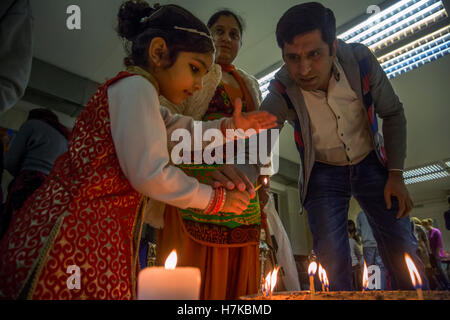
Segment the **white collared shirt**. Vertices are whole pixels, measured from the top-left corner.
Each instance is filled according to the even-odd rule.
[[[304,98],[306,106],[311,122],[312,134],[316,161],[338,166],[351,165],[357,164],[367,156],[373,149],[372,139],[367,119],[367,115],[363,104],[351,87],[339,62],[336,60],[334,63],[333,73],[329,82],[328,91],[326,92],[320,90],[306,91],[300,88]]]

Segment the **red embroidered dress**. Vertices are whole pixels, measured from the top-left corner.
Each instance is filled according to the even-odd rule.
[[[137,253],[142,217],[141,195],[133,189],[121,170],[112,139],[107,94],[108,85],[134,74],[122,72],[101,86],[80,114],[74,127],[68,151],[57,159],[54,168],[46,182],[27,200],[22,208],[13,219],[10,228],[0,243],[0,296],[8,298],[53,299],[133,299],[135,295],[136,274],[138,270]],[[70,285],[77,274],[70,270],[69,266],[79,266],[81,287],[77,289]]]

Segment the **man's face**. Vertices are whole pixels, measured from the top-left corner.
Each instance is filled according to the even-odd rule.
[[[326,91],[329,83],[333,62],[336,56],[337,41],[333,42],[332,55],[330,55],[329,47],[327,43],[323,41],[320,30],[317,29],[310,32],[298,35],[294,37],[292,43],[285,43],[283,50],[283,59],[290,75],[303,90],[310,91],[319,89]]]

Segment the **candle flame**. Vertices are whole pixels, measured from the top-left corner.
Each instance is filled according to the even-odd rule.
[[[364,261],[364,266],[363,277],[363,281],[362,286],[365,291],[368,287],[368,270],[365,260]]]
[[[329,287],[329,283],[325,269],[322,269],[323,275],[324,286],[327,290]]]
[[[264,282],[264,292],[268,295],[269,293],[272,294],[277,282],[277,276],[279,268],[280,267],[277,267],[270,272],[267,275]]]
[[[419,273],[413,261],[410,256],[406,253],[405,254],[405,259],[410,275],[412,283],[415,289],[420,288],[421,288],[422,285],[422,281]],[[417,284],[416,281],[416,277],[417,279]]]
[[[270,289],[271,273],[273,272],[269,272],[265,279],[264,284],[264,291],[267,295],[269,293]]]
[[[177,264],[177,256],[175,248],[169,255],[165,262],[165,269],[175,269],[175,268]]]
[[[308,269],[308,275],[310,276],[312,276],[316,273],[317,269],[317,263],[314,261],[310,263]]]
[[[272,293],[276,285],[277,281],[277,276],[279,268],[280,267],[276,267],[273,271],[271,277],[271,287],[270,289]]]
[[[268,181],[267,177],[265,177],[263,181],[265,185],[267,185]]]
[[[323,279],[324,271],[324,270],[322,266],[320,265],[322,264],[319,264],[318,273],[319,279],[322,284],[324,283],[324,277]]]

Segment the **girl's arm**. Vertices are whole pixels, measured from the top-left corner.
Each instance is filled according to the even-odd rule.
[[[195,179],[184,174],[183,171],[169,164],[169,154],[167,148],[167,138],[166,125],[161,115],[158,94],[154,86],[140,76],[133,76],[121,80],[108,88],[108,97],[112,136],[118,159],[123,172],[133,187],[139,192],[159,201],[181,208],[191,207],[205,210],[213,193],[211,186],[201,184]]]

